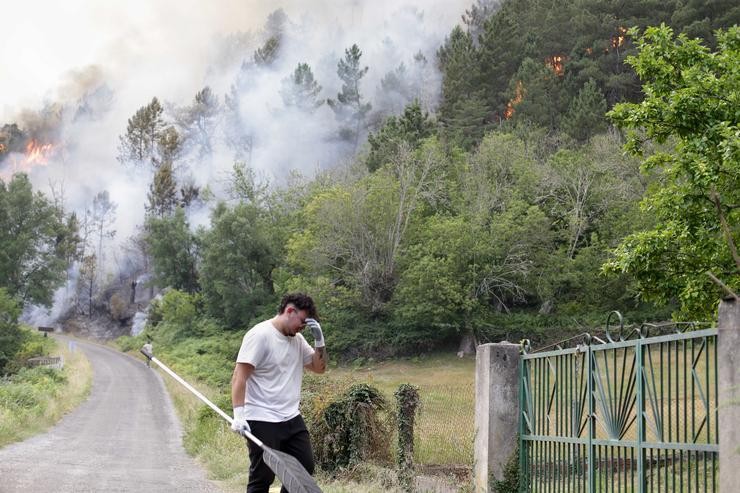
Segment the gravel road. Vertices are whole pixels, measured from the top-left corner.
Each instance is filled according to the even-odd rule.
[[[208,481],[202,468],[186,454],[181,444],[181,429],[159,373],[147,367],[144,362],[95,344],[75,341],[76,347],[84,351],[92,365],[94,377],[89,398],[46,433],[0,449],[0,492],[219,492],[218,487]],[[60,337],[60,342],[66,345],[66,339]]]

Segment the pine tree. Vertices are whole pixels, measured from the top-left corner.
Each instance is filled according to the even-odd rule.
[[[206,86],[195,94],[193,104],[182,109],[178,113],[178,124],[184,136],[184,143],[197,149],[197,155],[201,158],[212,153],[214,136],[217,128],[221,109],[217,98],[210,87]],[[163,155],[163,161],[167,160]]]
[[[258,66],[265,67],[270,67],[278,57],[281,43],[281,38],[278,36],[272,36],[266,41],[264,45],[256,50],[253,56],[254,63]]]
[[[427,113],[422,112],[421,107],[417,100],[406,107],[402,115],[398,117],[394,116],[387,118],[384,124],[376,134],[371,133],[367,138],[370,145],[370,152],[365,162],[369,171],[373,172],[381,167],[393,156],[397,154],[399,145],[403,142],[407,142],[412,149],[417,147],[421,140],[431,136],[436,126]]]
[[[178,203],[177,196],[177,185],[170,162],[165,162],[157,171],[150,186],[149,192],[147,196],[149,202],[146,208],[147,212],[151,215],[159,217],[163,217],[171,215],[174,211]]]
[[[606,100],[593,79],[589,79],[589,81],[582,87],[577,96],[571,102],[568,110],[562,122],[562,128],[572,137],[580,142],[584,142],[588,140],[594,135],[603,131],[606,129],[606,122],[605,115],[607,108]]]
[[[324,103],[317,98],[322,88],[314,78],[313,72],[307,63],[299,63],[295,70],[291,76],[283,79],[280,93],[286,107],[295,107],[303,111],[312,112]]]
[[[485,131],[485,127],[487,110],[481,86],[478,54],[473,44],[471,35],[458,26],[452,32],[437,54],[439,65],[444,74],[442,86],[442,100],[440,104],[438,113],[443,129],[443,133],[448,140],[456,143],[468,149],[478,142]]]
[[[123,164],[143,165],[150,164],[155,167],[159,165],[157,157],[157,143],[166,126],[163,116],[164,109],[156,97],[149,104],[139,109],[128,121],[126,133],[119,137],[118,155],[116,159]]]
[[[342,81],[342,92],[337,94],[337,100],[328,99],[327,103],[334,112],[337,119],[343,125],[340,130],[340,135],[343,139],[353,143],[353,153],[357,148],[361,132],[367,114],[373,106],[369,103],[363,103],[360,91],[360,82],[369,70],[368,66],[361,67],[360,60],[363,52],[354,44],[349,48],[345,50],[345,57],[338,62],[337,74]]]

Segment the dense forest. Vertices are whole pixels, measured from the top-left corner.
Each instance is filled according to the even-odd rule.
[[[360,45],[347,46],[335,67],[341,90],[327,98],[309,63],[300,63],[281,80],[282,107],[309,122],[320,107],[334,114],[333,140],[342,144],[343,158],[309,176],[287,172],[279,184],[265,179],[249,165],[254,142],[239,107],[253,80],[280,56],[286,18],[280,10],[271,16],[260,46],[246,55],[230,93],[221,97],[205,86],[186,107],[163,103],[167,94],[143,102],[119,137],[118,164],[151,173],[144,225],[128,243],[138,256],[125,275],[100,275],[106,243],[114,234],[115,203],[102,191],[84,213],[66,211],[63,201],[34,192],[24,173],[0,181],[0,303],[47,303],[72,264],[79,265],[77,312],[92,314],[95,304],[119,315],[125,301],[110,295],[109,285],[149,271],[149,285],[170,289],[149,308],[147,333],[168,339],[240,334],[259,318],[271,315],[282,292],[307,291],[317,300],[329,347],[347,359],[370,354],[384,356],[439,349],[470,335],[481,341],[529,337],[542,344],[602,322],[609,310],[620,310],[633,322],[666,318],[711,320],[722,291],[705,272],[711,271],[732,289],[740,288],[740,264],[735,247],[739,220],[738,67],[740,4],[727,0],[602,1],[480,0],[468,9],[429,61],[421,52],[410,67],[401,63],[382,78],[378,102],[362,84],[368,72]],[[182,170],[213,150],[217,121],[235,162],[223,196],[193,183]],[[7,123],[0,133],[0,156],[23,140],[23,128]],[[417,66],[434,64],[442,75],[440,88],[428,88]],[[211,215],[205,224],[193,219],[205,207]]]

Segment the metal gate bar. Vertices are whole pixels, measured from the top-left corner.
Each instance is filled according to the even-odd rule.
[[[520,367],[520,465],[522,491],[554,493],[635,492],[716,492],[718,475],[717,364],[716,329],[693,330],[691,326],[671,325],[680,329],[675,333],[648,337],[648,331],[666,327],[645,324],[624,337],[622,325],[617,336],[613,337],[607,324],[606,341],[585,334],[576,347],[530,352],[528,344],[524,344]]]

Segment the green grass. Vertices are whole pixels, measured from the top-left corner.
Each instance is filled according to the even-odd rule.
[[[347,367],[332,367],[323,375],[316,377],[319,382],[325,379],[328,388],[335,382],[366,382],[380,389],[395,407],[393,393],[401,383],[411,383],[420,387],[422,406],[417,422],[416,454],[422,464],[472,464],[474,395],[473,388],[475,362],[473,358],[462,359],[445,355],[384,362],[361,368]],[[243,491],[247,481],[248,456],[243,440],[229,430],[225,422],[209,412],[204,412],[201,402],[167,375],[163,375],[169,392],[185,430],[185,447],[190,454],[195,456],[208,472],[210,479],[214,481],[227,493]],[[330,478],[319,472],[316,480],[326,493],[391,493],[399,491],[394,470],[370,464],[363,465],[336,478]],[[215,388],[201,384],[184,373],[183,377],[226,411],[230,413],[230,402],[227,397],[228,389]],[[277,480],[271,491],[279,491]]]
[[[395,407],[394,393],[403,382],[419,386],[420,408],[415,424],[415,462],[419,464],[465,465],[472,466],[473,457],[475,390],[475,359],[471,357],[459,358],[451,354],[446,354],[377,363],[360,369],[345,367],[329,369],[324,377],[338,379],[351,377],[356,380],[369,383],[382,391]]]
[[[81,403],[89,393],[92,381],[92,370],[88,360],[81,351],[70,352],[65,345],[57,343],[50,338],[43,344],[50,344],[52,348],[50,352],[50,356],[63,356],[65,365],[62,370],[40,368],[24,369],[11,377],[0,380],[0,447],[22,440],[42,432],[54,425],[62,416]]]

